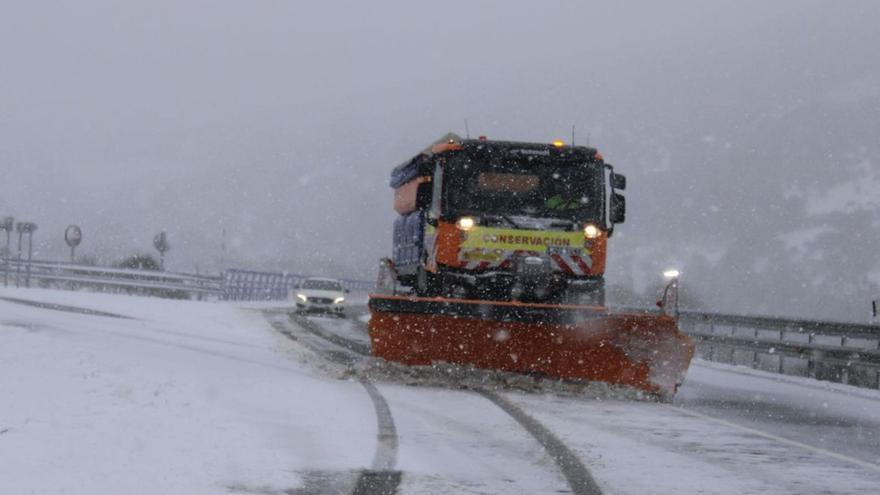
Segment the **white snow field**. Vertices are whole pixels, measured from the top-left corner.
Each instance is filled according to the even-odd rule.
[[[0,493],[98,494],[351,493],[359,471],[377,467],[377,406],[353,373],[314,350],[314,339],[292,323],[284,336],[258,308],[91,293],[0,288]],[[696,361],[674,405],[549,392],[533,393],[502,391],[502,395],[541,423],[581,459],[605,494],[876,494],[880,485],[880,393]],[[401,474],[397,493],[570,493],[570,488],[553,458],[512,416],[474,391],[386,382],[374,382],[394,421],[393,470]],[[309,321],[344,338],[366,342],[361,317],[344,320],[316,317]],[[24,303],[34,301],[66,306],[40,307]],[[94,310],[84,315],[75,308]]]
[[[52,302],[115,313],[131,319],[77,314],[0,301],[0,431],[0,493],[153,494],[273,493],[302,486],[305,471],[339,471],[369,464],[375,444],[376,424],[370,399],[358,383],[335,379],[315,368],[294,344],[274,332],[259,313],[227,305],[73,292],[0,289],[0,296]]]

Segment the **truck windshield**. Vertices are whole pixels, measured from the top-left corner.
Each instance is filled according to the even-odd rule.
[[[445,212],[450,215],[510,215],[543,218],[558,218],[576,221],[600,221],[602,200],[601,169],[581,162],[567,161],[544,155],[517,155],[509,153],[489,153],[473,156],[463,153],[449,155],[445,175]]]

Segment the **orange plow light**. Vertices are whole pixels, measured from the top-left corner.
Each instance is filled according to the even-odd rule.
[[[684,378],[694,352],[694,346],[690,339],[679,331],[672,317],[646,314],[616,314],[599,307],[517,303],[392,296],[370,296],[371,319],[369,325],[373,354],[384,359],[410,365],[430,365],[436,362],[446,362],[502,371],[539,374],[560,379],[598,381],[633,387],[670,400]]]

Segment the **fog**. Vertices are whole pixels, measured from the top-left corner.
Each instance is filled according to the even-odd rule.
[[[37,258],[64,259],[63,229],[73,222],[85,231],[79,254],[110,263],[132,253],[152,252],[152,235],[166,229],[172,248],[166,258],[168,270],[214,272],[232,266],[373,279],[379,257],[390,255],[392,211],[389,170],[448,131],[486,135],[493,139],[544,141],[561,138],[594,146],[629,179],[628,218],[611,239],[607,279],[618,299],[651,301],[666,267],[681,269],[685,303],[713,311],[866,321],[871,297],[880,295],[880,33],[880,3],[827,1],[610,3],[614,2],[382,2],[204,1],[84,2],[2,2],[0,21],[0,214],[37,222]]]

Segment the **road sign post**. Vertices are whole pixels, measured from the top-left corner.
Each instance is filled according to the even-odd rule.
[[[163,231],[154,236],[153,243],[155,248],[160,254],[160,269],[164,272],[164,253],[171,249],[168,243],[166,233]]]
[[[69,225],[66,229],[64,235],[65,241],[70,248],[70,255],[71,263],[75,263],[75,250],[82,241],[82,232],[79,226],[75,225]]]

